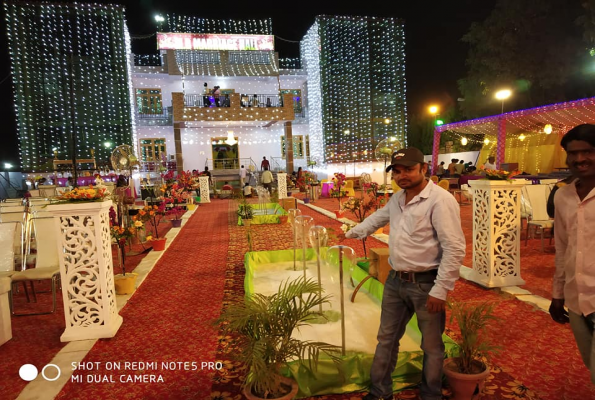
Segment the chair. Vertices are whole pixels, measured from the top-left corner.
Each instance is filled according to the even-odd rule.
[[[391,179],[391,185],[393,192],[393,194],[401,190],[401,189],[395,181]]]
[[[439,181],[439,177],[436,175],[432,175],[431,177],[430,175],[430,180],[434,182],[435,183],[437,183]]]
[[[52,197],[56,196],[56,185],[41,185],[43,186],[39,186],[40,196],[43,197]]]
[[[354,184],[353,180],[346,180],[344,185],[342,189],[345,193],[345,195],[351,197],[355,197]]]
[[[50,314],[56,312],[56,288],[60,272],[57,236],[55,230],[55,223],[53,218],[32,218],[35,233],[37,248],[36,267],[15,273],[12,277],[13,285],[19,282],[33,282],[43,280],[51,280],[52,304],[52,310],[48,312],[24,313],[16,313],[13,308],[12,314],[17,316],[36,315]],[[33,292],[34,301],[36,301],[36,295],[34,287]]]
[[[450,182],[448,180],[444,179],[438,182],[438,186],[439,186],[445,190],[449,191],[450,187]]]
[[[548,185],[542,185],[526,185],[524,189],[527,196],[527,199],[531,207],[531,213],[527,221],[527,227],[525,241],[525,245],[527,245],[531,229],[534,228],[535,234],[540,233],[541,239],[541,247],[544,252],[544,234],[547,229],[549,229],[551,234],[554,224],[554,222],[547,213],[547,200],[550,191]],[[550,245],[552,236],[550,233]]]

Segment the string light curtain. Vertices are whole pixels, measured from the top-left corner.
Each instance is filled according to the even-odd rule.
[[[311,154],[328,163],[356,161],[374,161],[374,147],[383,139],[392,136],[403,142],[406,129],[405,43],[403,22],[393,18],[318,16],[315,23],[302,42],[302,59],[308,74],[308,89],[310,110],[317,106],[315,102],[320,101],[320,121],[312,120],[318,116],[314,113],[310,114],[311,126],[320,123],[322,147],[319,155]],[[310,138],[316,140],[317,128]]]
[[[22,169],[26,172],[46,172],[52,170],[53,149],[57,149],[60,159],[72,159],[74,143],[77,158],[90,158],[92,148],[98,161],[108,160],[111,150],[102,143],[132,144],[133,138],[129,72],[124,11],[123,7],[115,5],[8,2],[4,4],[15,99],[15,108],[20,147]]]

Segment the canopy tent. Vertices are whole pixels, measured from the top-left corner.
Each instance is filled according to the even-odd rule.
[[[554,104],[481,118],[442,125],[435,128],[434,135],[432,165],[437,165],[440,144],[441,132],[448,132],[453,133],[462,139],[468,135],[484,135],[484,143],[479,158],[481,165],[486,161],[489,155],[495,155],[497,167],[504,163],[518,163],[521,170],[531,173],[550,172],[555,169],[565,167],[565,155],[559,144],[562,136],[573,127],[585,123],[595,123],[595,97]],[[547,125],[551,125],[551,131],[543,131]]]

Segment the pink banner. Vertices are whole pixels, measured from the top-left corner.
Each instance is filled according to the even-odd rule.
[[[266,51],[274,51],[274,40],[272,35],[245,35],[223,34],[208,34],[186,33],[157,33],[157,42],[159,50],[216,50],[239,51],[251,50]]]

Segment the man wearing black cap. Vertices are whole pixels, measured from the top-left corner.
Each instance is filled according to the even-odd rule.
[[[445,327],[445,304],[448,292],[453,290],[465,252],[465,239],[461,227],[459,205],[450,193],[426,180],[427,165],[424,161],[423,154],[417,148],[406,148],[393,153],[391,163],[386,172],[392,171],[392,178],[403,190],[394,194],[385,207],[371,215],[346,234],[347,238],[363,239],[390,222],[389,249],[389,262],[392,268],[384,288],[380,326],[377,338],[378,342],[370,373],[372,385],[366,400],[393,399],[392,375],[397,361],[400,341],[413,314],[417,315],[418,325],[422,335],[422,348],[424,356],[420,393],[423,400],[442,400],[441,384],[444,349],[442,337]]]

